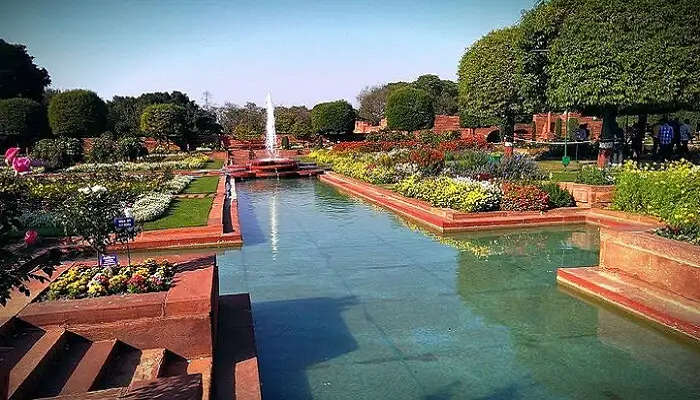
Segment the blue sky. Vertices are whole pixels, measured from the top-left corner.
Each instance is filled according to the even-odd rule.
[[[489,30],[515,23],[523,9],[530,8],[534,0],[446,1],[181,1],[144,1],[2,0],[0,6],[0,37],[10,42],[26,44],[36,63],[48,69],[55,88],[89,88],[107,100],[114,95],[137,95],[143,92],[181,90],[200,102],[205,89],[211,93],[215,103],[254,101],[261,105],[267,92],[271,90],[275,104],[305,104],[310,107],[318,102],[343,98],[353,102],[362,87],[383,82],[412,79],[424,73],[434,73],[445,79],[456,79],[457,64],[465,48]]]

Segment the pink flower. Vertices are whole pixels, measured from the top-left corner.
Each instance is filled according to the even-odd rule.
[[[13,160],[16,158],[20,151],[20,148],[16,147],[11,147],[13,148],[8,148],[5,153],[5,163],[8,165],[12,165]]]
[[[15,157],[12,161],[12,166],[16,173],[20,173],[27,172],[31,169],[31,162],[29,158],[25,157]]]
[[[25,233],[24,240],[27,246],[30,246],[37,242],[38,236],[38,232],[34,230],[29,230]]]

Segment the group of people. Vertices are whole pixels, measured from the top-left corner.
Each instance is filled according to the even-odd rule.
[[[688,144],[693,140],[694,132],[689,120],[685,119],[682,124],[676,119],[671,120],[665,119],[654,130],[652,135],[653,139],[653,154],[657,159],[670,160],[674,152],[674,146],[676,149],[676,153],[684,157],[688,152]]]

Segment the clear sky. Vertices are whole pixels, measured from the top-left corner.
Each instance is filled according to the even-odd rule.
[[[457,64],[465,48],[487,31],[515,23],[523,9],[531,7],[534,0],[442,1],[304,1],[188,1],[178,0],[150,1],[0,0],[0,37],[9,42],[26,44],[36,63],[49,71],[54,89],[89,88],[108,100],[114,95],[137,95],[143,92],[182,90],[201,103],[204,90],[211,92],[214,103],[254,101],[262,105],[269,89],[276,104],[305,104],[311,107],[318,102],[343,98],[355,103],[356,94],[367,85],[399,80],[409,81],[424,73],[434,73],[445,79],[456,79]]]

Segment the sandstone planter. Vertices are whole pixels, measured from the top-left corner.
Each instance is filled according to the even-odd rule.
[[[579,207],[589,207],[604,208],[610,205],[613,197],[614,185],[589,185],[570,182],[560,182],[559,185],[561,188],[570,192]]]

